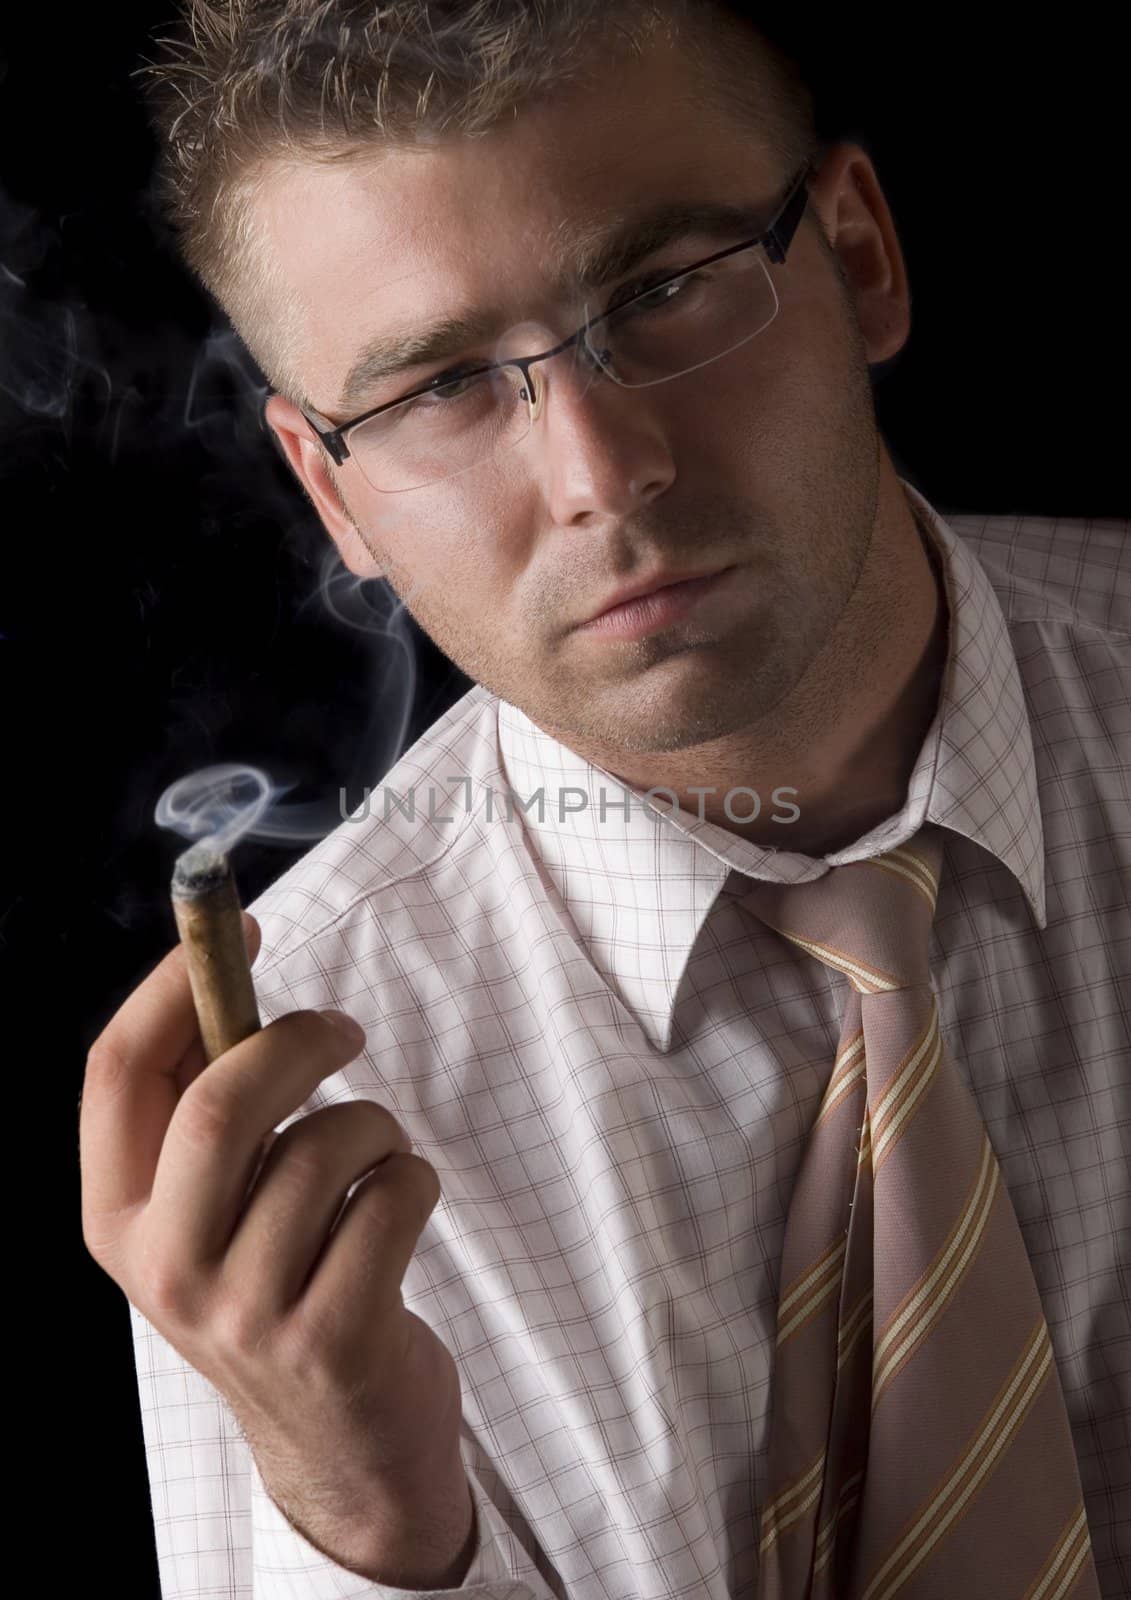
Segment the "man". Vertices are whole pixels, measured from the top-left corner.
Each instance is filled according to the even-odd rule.
[[[1117,1595],[1114,1492],[1127,1462],[1116,1437],[1117,1244],[1126,1171],[1113,1135],[1127,1078],[1116,810],[1128,787],[1119,703],[1128,675],[1120,527],[942,517],[894,469],[875,419],[868,368],[898,353],[909,333],[909,287],[895,228],[872,163],[858,144],[837,144],[792,164],[701,80],[696,29],[725,27],[706,7],[627,54],[592,30],[586,72],[499,115],[483,135],[362,142],[351,160],[325,161],[335,144],[265,161],[238,217],[257,284],[229,296],[273,366],[269,425],[351,572],[385,579],[476,687],[402,759],[364,806],[269,889],[248,921],[264,1030],[204,1068],[179,950],[131,996],[91,1053],[82,1111],[85,1239],[131,1300],[164,1595],[373,1596],[448,1590],[487,1597],[737,1596]],[[915,1478],[969,1393],[979,1343],[901,1424],[899,1460],[879,1447],[888,1410],[877,1400],[866,1486],[833,1473],[835,1365],[785,1385],[791,1208],[827,1107],[852,978],[747,907],[752,890],[819,886],[878,857],[931,891],[930,972],[955,1081],[968,1084],[1003,1176],[993,1217],[1014,1230],[1050,1350],[1032,1420],[999,1472],[1005,1416],[981,1423],[991,1448],[952,1507],[872,1564],[878,1502]],[[302,70],[287,27],[306,16],[310,76],[349,56],[346,8],[288,5],[266,35],[249,31],[230,82]],[[817,1397],[822,1452],[807,1483],[777,1473],[806,1402]],[[1035,1526],[1024,1473],[1055,1458],[1067,1496]],[[199,49],[236,59],[240,21],[201,6]],[[648,213],[708,212],[629,251]],[[947,1336],[985,1327],[970,1288],[953,1305]],[[870,1087],[839,1155],[869,1155]],[[441,348],[416,335],[454,316],[480,321]],[[529,8],[471,7],[470,33],[496,10],[533,39]],[[846,1337],[836,1265],[823,1352]],[[946,850],[940,878],[918,845],[932,827]],[[786,82],[765,53],[765,107]],[[853,1327],[868,1362],[883,1327]],[[986,1370],[1013,1362],[991,1330]],[[911,1179],[932,1184],[928,1149]]]

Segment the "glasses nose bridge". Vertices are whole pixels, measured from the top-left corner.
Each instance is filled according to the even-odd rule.
[[[537,364],[549,361],[572,350],[574,360],[579,366],[588,364],[590,376],[600,376],[604,370],[589,349],[586,336],[592,323],[586,322],[570,337],[548,350],[529,357],[514,357],[510,363],[522,372],[532,423],[541,416],[545,406],[546,386],[544,375],[539,373],[536,379],[532,370]]]

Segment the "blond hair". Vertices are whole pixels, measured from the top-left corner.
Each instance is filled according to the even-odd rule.
[[[658,38],[680,46],[692,70],[692,104],[729,114],[756,136],[786,180],[817,152],[813,100],[792,58],[718,0],[370,0],[186,0],[173,32],[154,41],[164,52],[137,71],[158,144],[153,193],[185,264],[224,312],[272,387],[300,406],[307,404],[298,375],[301,324],[257,224],[254,196],[279,160],[337,163],[363,157],[376,145],[425,147],[447,137],[481,138],[531,99],[577,81],[619,52],[638,57]]]

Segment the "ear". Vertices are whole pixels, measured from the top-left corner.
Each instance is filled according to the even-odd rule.
[[[812,185],[812,199],[826,236],[839,259],[855,308],[870,367],[889,360],[903,348],[910,331],[911,295],[905,262],[892,216],[870,156],[860,144],[848,141],[831,146]]]
[[[265,417],[288,464],[311,501],[347,568],[360,578],[378,578],[384,576],[384,569],[375,560],[363,541],[345,503],[311,424],[297,407],[281,395],[273,394],[266,403]]]

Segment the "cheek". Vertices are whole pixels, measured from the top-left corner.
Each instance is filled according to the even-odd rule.
[[[431,633],[433,624],[444,633],[472,634],[485,627],[505,611],[508,593],[513,589],[497,566],[461,527],[458,534],[433,526],[414,526],[410,534],[402,534],[387,552],[385,567],[390,582],[407,607]]]

